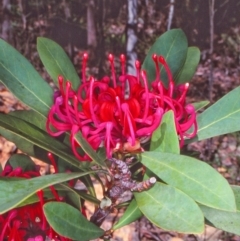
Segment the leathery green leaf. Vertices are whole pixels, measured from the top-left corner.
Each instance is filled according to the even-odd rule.
[[[194,105],[195,111],[198,111],[206,106],[211,102],[208,101],[202,101],[198,102],[192,103],[193,107]]]
[[[96,152],[96,150],[95,152],[87,141],[86,141],[81,133],[82,132],[78,132],[75,136],[75,139],[77,142],[81,147],[84,151],[86,153],[87,153],[90,158],[99,165],[102,166],[106,166],[105,161],[104,163],[105,159],[101,158]]]
[[[18,167],[22,167],[21,168],[23,172],[28,171],[36,170],[35,169],[36,165],[30,157],[24,154],[14,154],[9,158],[8,162],[11,166],[14,169]]]
[[[233,190],[236,202],[237,209],[240,213],[240,186],[232,185],[231,186],[232,190]]]
[[[141,211],[139,209],[135,199],[134,198],[128,206],[123,215],[113,227],[113,231],[114,230],[118,229],[135,221],[141,217],[142,215]]]
[[[235,212],[232,212],[224,211],[208,207],[203,205],[199,205],[204,215],[207,220],[206,224],[228,232],[233,233],[237,235],[240,235],[240,228],[239,230],[240,224],[240,213],[239,211]]]
[[[201,55],[199,48],[195,47],[188,47],[186,60],[185,61],[180,73],[178,75],[175,81],[178,84],[180,84],[188,82],[191,80],[195,73],[200,60],[200,53]]]
[[[176,130],[175,124],[173,111],[171,110],[164,114],[161,124],[154,132],[151,139],[150,147],[150,151],[176,153],[176,154],[180,153],[179,141],[178,136]]]
[[[79,241],[86,241],[94,239],[99,237],[103,235],[104,231],[89,221],[82,215],[80,211],[69,205],[65,203],[57,202],[49,202],[44,205],[43,210],[48,222],[55,231],[61,235],[68,238]]]
[[[58,77],[59,75],[63,76],[65,80],[69,80],[72,84],[73,89],[77,89],[80,83],[80,80],[78,75],[74,67],[69,58],[65,52],[62,47],[52,40],[42,37],[38,37],[37,42],[37,49],[41,60],[44,66],[49,74],[56,84],[58,87]]]
[[[76,167],[81,169],[81,163],[71,154],[72,152],[70,148],[56,139],[50,136],[44,131],[31,124],[26,122],[23,120],[11,115],[0,114],[0,133],[5,137],[11,141],[15,142],[16,144],[26,148],[25,143],[30,147],[33,145],[37,147],[52,153],[62,158],[66,162]],[[16,137],[16,139],[13,138]]]
[[[196,140],[202,140],[216,136],[223,135],[223,134],[235,132],[240,130],[240,126],[239,122],[240,118],[240,87],[238,87],[233,90],[227,94],[214,104],[208,108],[202,113],[197,117],[198,129],[197,137],[196,137],[188,142],[198,141]]]
[[[173,76],[175,80],[175,78],[183,66],[187,55],[188,44],[187,39],[183,31],[179,29],[173,29],[166,32],[157,39],[150,49],[142,65],[142,69],[146,70],[149,84],[155,80],[156,75],[155,64],[152,59],[152,54],[162,55],[165,59],[167,63],[171,70]],[[162,65],[159,65],[161,78],[160,78],[163,82],[166,87],[168,84],[168,77],[166,72]]]
[[[0,81],[21,101],[35,111],[44,116],[46,116],[52,104],[53,90],[46,81],[42,79],[42,78],[26,58],[22,56],[19,52],[6,42],[0,38]]]
[[[200,207],[204,214],[207,220],[207,224],[214,227],[221,229],[225,231],[239,235],[240,235],[240,229],[239,231],[240,223],[240,186],[238,186],[232,185],[231,187],[234,193],[237,207],[237,211],[235,212],[231,212],[223,211],[200,205]]]
[[[232,190],[226,179],[220,175],[217,171],[207,164],[194,158],[186,156],[169,153],[151,152],[145,152],[141,155],[142,159],[141,162],[149,169],[165,182],[179,189],[191,197],[196,201],[200,203],[210,207],[227,211],[235,211],[236,209],[235,198]]]
[[[11,115],[23,120],[30,123],[43,130],[46,131],[46,124],[47,118],[32,110],[17,110],[9,113],[9,115]]]
[[[177,189],[171,186],[160,183],[156,183],[151,189],[140,193],[134,193],[138,206],[142,212],[151,222],[157,226],[166,230],[179,232],[182,233],[201,233],[204,229],[204,220],[203,215],[200,209],[193,199],[184,193]]]
[[[18,180],[8,181],[7,177],[5,181],[4,178],[1,178],[0,183],[0,188],[1,192],[0,199],[0,214],[4,213],[8,211],[17,206],[25,200],[26,200],[35,193],[39,190],[41,190],[49,186],[60,183],[87,175],[95,172],[93,171],[88,171],[90,172],[80,173],[73,173],[55,174],[47,175],[29,179]]]

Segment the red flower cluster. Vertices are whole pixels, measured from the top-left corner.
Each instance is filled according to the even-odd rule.
[[[0,241],[44,241],[48,238],[55,241],[71,241],[71,239],[65,238],[57,234],[51,227],[48,223],[45,217],[43,212],[44,198],[43,191],[41,190],[37,192],[39,198],[39,202],[38,202],[15,208],[1,215],[0,216]],[[13,177],[31,178],[40,176],[39,170],[33,171],[27,171],[23,172],[20,166],[13,170],[11,166],[7,165],[1,174],[1,176],[10,178]],[[56,201],[61,201],[61,199],[54,188],[50,187]]]
[[[165,60],[162,56],[158,57],[155,53],[152,57],[156,67],[156,78],[152,85],[152,92],[157,100],[159,106],[160,106],[164,109],[164,113],[170,110],[174,111],[174,116],[176,128],[180,141],[180,147],[182,147],[184,143],[184,138],[191,138],[195,137],[197,133],[197,129],[196,112],[194,106],[190,104],[186,104],[186,94],[188,90],[189,85],[188,83],[176,86],[174,84],[173,78],[170,69]],[[168,77],[169,85],[167,90],[164,86],[161,80],[160,81],[160,76],[159,63],[163,65],[167,73]],[[192,127],[192,133],[188,132]]]
[[[185,98],[188,85],[174,87],[173,79],[169,67],[162,56],[153,55],[153,59],[156,65],[156,79],[149,90],[146,72],[142,70],[138,60],[135,65],[137,73],[136,76],[125,74],[125,56],[121,54],[120,59],[122,72],[118,79],[115,72],[113,55],[109,54],[109,60],[112,74],[111,79],[107,76],[103,77],[100,81],[90,77],[88,81],[85,73],[88,55],[84,54],[83,58],[82,77],[82,82],[77,91],[72,90],[70,81],[64,82],[63,76],[58,78],[60,91],[56,92],[54,96],[54,103],[49,113],[46,128],[50,135],[57,136],[67,131],[71,132],[70,138],[74,154],[80,160],[89,160],[88,155],[80,155],[75,137],[76,133],[80,131],[91,146],[95,150],[103,146],[105,147],[108,159],[112,156],[112,151],[130,152],[141,151],[141,144],[149,140],[152,134],[160,124],[163,114],[169,110],[173,110],[175,118],[176,128],[180,138],[180,143],[182,146],[185,137],[189,138],[195,136],[197,131],[196,114],[192,105],[185,105]],[[164,87],[160,79],[159,63],[162,64],[168,73],[169,83],[168,90]],[[193,126],[193,133],[188,134],[187,131]]]

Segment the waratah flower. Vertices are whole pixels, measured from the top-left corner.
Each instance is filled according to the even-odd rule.
[[[45,217],[43,212],[44,198],[44,194],[41,189],[37,194],[39,198],[39,202],[34,203],[19,207],[13,209],[4,214],[0,215],[0,241],[45,241],[48,237],[48,239],[56,241],[71,241],[70,239],[62,237],[55,232],[48,223]],[[6,165],[1,175],[1,176],[10,178],[13,177],[31,178],[35,177],[40,176],[39,170],[27,171],[23,171],[22,168],[18,167],[13,170],[12,166]],[[50,187],[51,191],[53,192],[54,200],[57,201],[61,201],[61,199],[54,188]]]
[[[162,56],[158,57],[155,53],[152,58],[155,63],[156,69],[156,78],[154,82],[153,80],[152,87],[152,92],[154,93],[160,107],[164,108],[164,113],[171,109],[174,113],[174,116],[176,128],[180,141],[180,147],[182,147],[184,143],[184,139],[189,138],[193,138],[197,133],[197,129],[196,112],[194,106],[190,104],[186,104],[186,94],[188,90],[189,85],[188,83],[176,86],[175,86],[173,78],[170,69],[165,60]],[[167,90],[160,79],[160,72],[158,63],[162,64],[164,67],[168,76],[168,81],[169,85]],[[188,131],[191,129],[191,133]]]
[[[105,147],[108,159],[112,156],[112,152],[133,152],[142,150],[141,144],[150,139],[152,134],[160,124],[164,112],[172,109],[174,111],[176,127],[182,144],[185,137],[193,137],[196,133],[196,115],[194,109],[191,105],[185,105],[185,97],[187,90],[187,85],[174,88],[174,84],[170,70],[163,57],[158,57],[154,54],[153,59],[156,64],[156,79],[152,84],[152,88],[149,90],[147,75],[145,71],[141,69],[140,62],[136,60],[136,76],[125,74],[125,55],[120,55],[121,69],[121,73],[117,78],[114,65],[114,59],[112,54],[109,55],[109,59],[111,71],[111,78],[106,76],[97,81],[94,77],[86,78],[86,67],[88,55],[84,54],[83,58],[82,73],[82,82],[77,91],[72,90],[70,81],[65,81],[61,75],[58,79],[60,90],[54,93],[54,103],[49,112],[46,127],[50,135],[54,136],[58,136],[67,131],[71,133],[70,138],[73,151],[76,157],[82,160],[89,160],[89,156],[79,153],[78,148],[79,146],[75,140],[75,136],[79,131],[92,147],[95,150],[103,146]],[[167,90],[163,85],[160,79],[160,75],[158,62],[163,65],[168,74],[169,80],[169,85]],[[194,125],[194,131],[190,135],[186,131]]]

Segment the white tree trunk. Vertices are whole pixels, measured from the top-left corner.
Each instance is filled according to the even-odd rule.
[[[137,0],[128,0],[128,17],[127,36],[127,44],[126,48],[127,56],[127,73],[130,74],[136,74],[135,66],[135,62],[137,58],[137,55],[135,51],[135,46],[137,42],[137,36],[136,32],[137,24]]]
[[[168,17],[167,30],[170,30],[171,29],[172,21],[174,13],[174,6],[175,0],[170,0],[169,14]]]

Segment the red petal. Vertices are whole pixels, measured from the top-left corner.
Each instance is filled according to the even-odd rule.
[[[102,103],[101,107],[100,108],[100,117],[101,121],[107,122],[108,121],[112,122],[113,120],[114,122],[114,115],[116,111],[115,102],[115,101],[113,102],[106,102]]]

